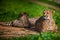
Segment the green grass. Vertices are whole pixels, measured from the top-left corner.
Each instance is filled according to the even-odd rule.
[[[54,34],[56,33],[48,32],[43,32],[45,33],[41,33],[40,35],[29,35],[18,37],[6,38],[8,39],[4,38],[0,38],[0,40],[60,40],[60,33]]]
[[[60,40],[60,33],[56,33],[50,32],[45,32],[40,34],[42,39],[45,40]]]
[[[4,1],[0,2],[1,3],[0,8],[0,21],[9,21],[14,19],[18,19],[17,18],[20,12],[27,12],[29,15],[29,17],[33,17],[43,15],[41,14],[44,8],[43,6],[30,2],[25,1],[21,1],[17,0],[18,1],[14,0],[14,1],[9,0],[11,1],[4,0],[6,1],[2,0]],[[37,14],[37,15],[36,16],[36,14]]]
[[[42,2],[53,5],[53,6],[60,7],[60,3],[57,3],[52,0],[53,1],[45,0],[37,0],[41,2]]]

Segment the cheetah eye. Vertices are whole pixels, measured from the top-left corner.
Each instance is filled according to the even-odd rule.
[[[48,15],[48,12],[47,13]]]
[[[45,13],[44,12],[44,14],[45,14]]]

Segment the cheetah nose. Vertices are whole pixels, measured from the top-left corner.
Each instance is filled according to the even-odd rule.
[[[47,20],[50,18],[48,16],[44,16],[44,19]]]
[[[45,16],[43,17],[47,17],[49,16]]]
[[[47,15],[46,17],[48,17]]]

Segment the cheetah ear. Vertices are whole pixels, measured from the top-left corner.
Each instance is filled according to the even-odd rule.
[[[55,12],[54,10],[51,10],[52,14],[53,16]]]
[[[54,9],[53,12],[54,13],[55,13]]]
[[[43,10],[43,13],[47,12],[45,11],[47,10]]]
[[[20,14],[21,16],[26,15],[28,16],[28,13],[24,12],[21,12]]]
[[[52,13],[53,16],[55,12],[54,10],[51,11]]]
[[[23,13],[28,16],[30,15],[26,12]]]

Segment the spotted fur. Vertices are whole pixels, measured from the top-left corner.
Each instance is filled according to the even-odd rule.
[[[57,32],[58,30],[57,24],[56,26],[54,19],[53,21],[53,11],[51,10],[44,10],[43,16],[38,19],[35,24],[35,29],[40,32],[44,32],[49,31]]]
[[[18,19],[8,22],[0,22],[0,25],[4,25],[11,26],[22,27],[30,27],[30,22],[29,24],[28,16],[26,12],[23,12],[19,14]]]

